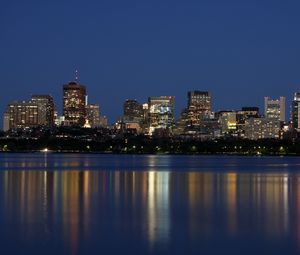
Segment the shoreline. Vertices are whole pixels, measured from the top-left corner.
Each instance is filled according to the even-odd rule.
[[[92,154],[105,155],[126,155],[143,156],[147,155],[158,156],[227,156],[256,157],[300,157],[300,154],[292,153],[281,154],[279,153],[266,153],[262,154],[252,153],[243,153],[231,152],[209,153],[187,153],[189,152],[183,153],[185,152],[175,153],[168,152],[162,153],[151,153],[143,152],[139,153],[127,152],[128,153],[122,152],[100,151],[86,151],[70,150],[58,151],[50,150],[46,151],[40,150],[21,150],[17,151],[0,151],[0,154],[87,154],[94,155]]]

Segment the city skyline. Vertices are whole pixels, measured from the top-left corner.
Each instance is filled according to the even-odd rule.
[[[64,86],[68,85],[77,84],[84,87],[85,91],[84,98],[88,104],[96,104],[100,106],[101,115],[107,117],[109,121],[109,124],[113,124],[117,122],[124,114],[123,110],[124,102],[132,100],[136,101],[142,104],[146,103],[150,97],[165,96],[170,97],[168,96],[174,97],[174,114],[175,120],[179,119],[181,115],[183,110],[188,106],[189,102],[189,93],[194,92],[200,92],[209,93],[211,98],[210,105],[212,112],[227,111],[235,111],[239,110],[243,107],[258,107],[261,114],[265,115],[265,103],[266,98],[268,98],[275,101],[280,98],[284,97],[284,106],[286,122],[290,121],[292,118],[291,113],[292,109],[292,105],[294,98],[294,94],[299,92],[295,91],[292,94],[292,95],[285,96],[282,92],[278,98],[267,95],[260,99],[261,103],[256,105],[254,103],[244,104],[240,105],[235,108],[216,108],[216,101],[214,97],[214,91],[211,91],[206,88],[190,90],[185,91],[185,94],[180,95],[180,97],[177,97],[171,94],[171,93],[163,95],[156,94],[152,95],[143,95],[144,99],[140,100],[136,98],[132,97],[124,98],[118,109],[119,114],[110,116],[104,112],[102,106],[101,102],[93,101],[90,100],[90,95],[94,95],[92,90],[90,94],[88,92],[90,91],[89,86],[84,83],[81,83],[78,78],[78,72],[79,71],[75,70],[74,75],[74,79],[69,81],[62,84],[60,90],[62,91],[59,99],[53,98],[56,113],[60,116],[64,116],[64,107],[63,103],[64,93]],[[22,98],[15,98],[10,101],[4,102],[5,106],[1,111],[2,113],[1,118],[3,123],[3,116],[9,104],[14,103],[25,102],[27,97],[23,96]],[[43,95],[49,96],[53,97],[51,93],[46,92],[44,93],[31,93],[30,96]],[[183,107],[179,108],[178,98],[185,101]],[[111,106],[115,105],[114,103],[110,103]],[[117,116],[115,120],[112,116]]]
[[[75,69],[79,70],[80,81],[89,87],[91,101],[99,103],[103,112],[114,121],[121,115],[121,106],[125,98],[135,98],[140,101],[146,101],[145,95],[175,95],[177,104],[175,111],[177,116],[186,105],[185,97],[180,96],[191,90],[212,90],[215,110],[224,109],[236,109],[244,105],[258,105],[262,110],[263,104],[262,99],[265,95],[276,99],[283,94],[291,103],[293,93],[299,90],[300,79],[299,74],[300,36],[296,33],[300,19],[298,12],[300,4],[294,0],[286,4],[276,1],[252,1],[248,3],[215,1],[203,2],[164,2],[122,1],[106,2],[90,1],[88,6],[74,0],[72,5],[55,1],[44,5],[33,1],[16,1],[2,3],[0,13],[1,21],[0,26],[2,33],[0,42],[1,56],[0,69],[2,85],[7,87],[5,94],[0,94],[0,109],[4,109],[5,105],[16,98],[27,97],[31,94],[51,94],[60,108],[61,84],[70,81]],[[110,104],[112,97],[116,105]],[[70,18],[70,13],[77,18]]]
[[[265,255],[300,254],[300,167],[300,32],[300,0],[258,0],[166,0],[60,1],[15,0],[0,2],[0,184],[0,240],[2,254],[84,255],[89,254],[124,254],[165,255],[198,254]]]
[[[207,140],[230,137],[235,137],[255,140],[272,138],[279,139],[296,137],[299,131],[298,120],[300,115],[298,97],[299,92],[295,92],[293,101],[291,105],[291,114],[286,119],[286,98],[281,95],[279,99],[264,97],[264,109],[260,112],[258,106],[244,106],[238,109],[232,110],[223,109],[215,112],[212,106],[212,95],[210,91],[187,91],[187,106],[181,110],[180,118],[176,118],[174,113],[175,101],[175,96],[148,96],[148,101],[142,103],[133,99],[125,99],[123,106],[123,114],[111,127],[107,118],[101,113],[99,104],[89,103],[88,98],[87,87],[78,81],[78,72],[76,71],[75,81],[63,84],[63,114],[59,114],[52,97],[48,95],[33,95],[29,101],[14,101],[8,104],[3,117],[3,130],[8,133],[20,128],[24,130],[42,126],[50,128],[61,127],[107,128],[115,132],[149,135],[151,137],[186,137],[194,139]]]

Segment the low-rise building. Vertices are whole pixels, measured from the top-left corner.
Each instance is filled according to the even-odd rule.
[[[269,118],[250,118],[245,121],[245,138],[253,140],[264,139],[276,139],[280,138],[280,121],[279,119]]]

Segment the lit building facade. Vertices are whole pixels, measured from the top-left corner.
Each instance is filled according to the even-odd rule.
[[[123,114],[115,125],[115,128],[120,130],[123,132],[140,133],[145,132],[145,134],[148,130],[148,128],[146,124],[146,119],[148,115],[148,108],[144,105],[139,103],[137,100],[133,99],[128,99],[124,102],[123,107]]]
[[[238,111],[238,113],[246,117],[247,118],[254,117],[258,117],[259,115],[259,107],[242,107],[241,111]]]
[[[38,121],[39,125],[50,126],[54,126],[55,122],[55,117],[54,112],[55,114],[55,108],[54,104],[53,99],[50,95],[33,95],[31,98],[30,102],[31,102],[38,105],[38,112],[39,110],[38,117]]]
[[[87,105],[86,106],[86,117],[87,121],[91,128],[99,127],[100,125],[100,108],[98,104],[89,104]]]
[[[292,109],[291,113],[292,127],[295,129],[299,130],[300,128],[300,93],[298,92],[294,94],[294,98],[292,102]]]
[[[172,96],[160,96],[158,97],[150,97],[148,98],[149,124],[149,134],[151,135],[157,130],[166,130],[171,131],[173,127],[174,123],[174,97]]]
[[[242,109],[238,111],[237,112],[236,116],[237,122],[237,133],[239,137],[243,138],[245,133],[245,121],[251,117],[256,118],[260,117],[259,112],[259,108],[257,107],[242,107]]]
[[[116,129],[121,131],[122,132],[139,133],[143,132],[140,124],[138,121],[126,119],[125,118],[121,118],[120,120],[116,122],[114,126],[115,128]]]
[[[6,121],[6,125],[5,128],[6,130],[16,128],[27,128],[37,126],[39,125],[39,106],[37,103],[22,101],[24,102],[14,102],[9,104],[6,111],[4,116]]]
[[[266,97],[264,98],[265,114],[265,118],[271,119],[275,119],[279,120],[283,122],[285,121],[285,97],[280,97],[279,101],[278,99],[274,100],[269,98],[270,97]]]
[[[233,133],[237,130],[237,113],[234,111],[223,111],[225,112],[220,112],[218,113],[220,126],[222,135]]]
[[[69,83],[64,85],[63,88],[63,114],[65,118],[65,125],[77,125],[82,126],[85,124],[86,116],[86,87],[76,82],[71,82]]]
[[[105,116],[101,116],[100,114],[100,127],[108,127],[109,123],[108,125],[108,118]]]
[[[3,116],[3,131],[8,131],[10,128],[10,114],[7,112],[5,112]]]
[[[63,116],[56,115],[55,120],[55,125],[58,126],[62,126],[63,125],[65,121],[65,117]]]
[[[127,99],[124,104],[124,111],[123,113],[125,118],[129,120],[140,120],[140,122],[143,118],[144,113],[143,110],[143,105],[141,104],[136,100]]]
[[[280,124],[280,120],[274,118],[268,119],[270,118],[250,118],[245,121],[245,138],[253,140],[264,139],[272,139],[270,138],[276,139],[280,138],[280,129],[281,125]]]
[[[195,90],[197,91],[189,91],[188,94],[188,107],[187,105],[189,123],[193,126],[197,126],[200,125],[201,121],[206,115],[210,115],[212,110],[211,107],[211,93],[206,91],[199,91]]]
[[[174,129],[174,134],[177,135],[181,135],[186,133],[188,129],[189,125],[188,112],[187,108],[184,108],[181,113],[179,119],[176,121],[176,125]]]

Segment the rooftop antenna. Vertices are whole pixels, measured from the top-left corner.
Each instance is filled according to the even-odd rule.
[[[79,80],[79,74],[77,68],[75,71],[75,81],[78,82]]]

